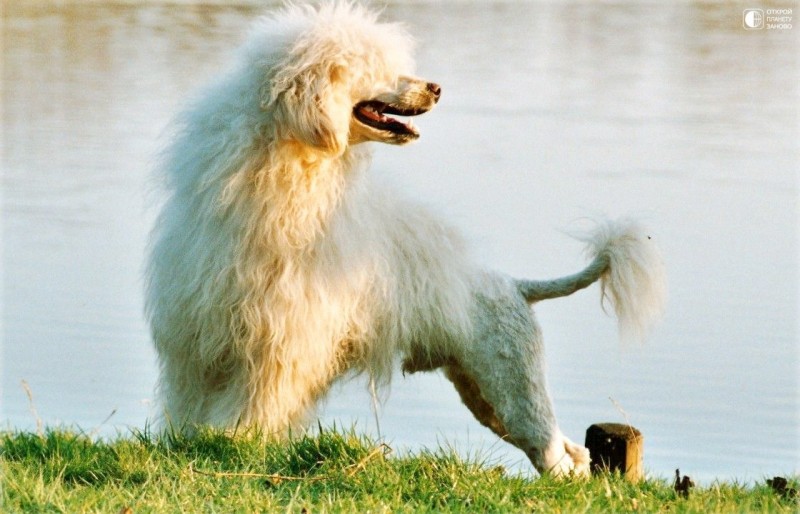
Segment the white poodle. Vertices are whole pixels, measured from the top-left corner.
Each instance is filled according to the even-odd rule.
[[[374,184],[368,175],[369,141],[403,145],[420,137],[412,123],[391,116],[415,116],[430,110],[439,99],[440,86],[412,76],[411,39],[399,25],[377,23],[376,16],[349,3],[333,2],[316,8],[291,6],[259,22],[231,70],[201,95],[179,120],[179,129],[162,166],[169,194],[151,238],[146,309],[160,363],[159,394],[166,424],[185,431],[203,423],[219,427],[257,426],[270,436],[281,437],[306,425],[334,380],[348,372],[366,372],[380,383],[387,383],[400,358],[407,373],[442,368],[479,421],[525,452],[539,472],[585,474],[588,468],[588,451],[568,440],[559,430],[547,390],[542,334],[530,308],[533,302],[570,294],[600,279],[624,329],[641,336],[661,312],[663,293],[662,268],[658,254],[640,227],[632,222],[605,222],[586,240],[593,260],[586,269],[570,277],[541,282],[516,279],[476,268],[467,258],[460,235],[422,207]]]

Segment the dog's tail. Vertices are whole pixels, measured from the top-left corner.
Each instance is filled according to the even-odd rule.
[[[628,219],[600,222],[593,232],[576,237],[586,243],[586,251],[593,259],[589,266],[579,273],[558,279],[543,281],[522,280],[517,282],[518,289],[529,303],[569,295],[592,284],[599,279],[601,283],[601,301],[609,300],[613,306],[619,322],[620,334],[623,340],[642,340],[663,313],[666,296],[666,282],[663,262],[655,245],[638,222]]]

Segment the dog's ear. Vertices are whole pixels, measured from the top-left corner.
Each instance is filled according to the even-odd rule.
[[[272,112],[273,119],[279,132],[279,137],[295,140],[316,149],[339,154],[347,143],[349,124],[349,115],[351,108],[346,90],[342,90],[341,66],[316,63],[299,68],[291,65],[284,67],[271,79],[262,95],[262,107]]]

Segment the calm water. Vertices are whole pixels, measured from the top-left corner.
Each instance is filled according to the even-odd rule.
[[[616,343],[614,322],[599,311],[597,288],[536,308],[547,338],[550,385],[564,431],[580,441],[590,423],[628,419],[646,435],[646,468],[665,477],[677,468],[698,479],[737,478],[746,480],[800,471],[800,419],[798,313],[799,28],[783,31],[744,31],[741,6],[737,4],[486,4],[399,4],[386,9],[387,18],[404,21],[419,40],[419,74],[444,85],[440,107],[418,121],[423,138],[410,148],[376,147],[375,172],[385,174],[408,194],[436,207],[472,238],[476,255],[489,266],[517,275],[542,278],[574,272],[583,264],[579,245],[561,232],[589,213],[645,215],[665,253],[670,275],[670,305],[665,321],[644,347],[622,348]],[[2,426],[31,430],[37,422],[20,381],[29,383],[35,409],[44,424],[69,424],[107,435],[146,424],[157,370],[142,315],[141,271],[146,236],[159,194],[148,194],[150,173],[163,129],[189,93],[220,70],[258,10],[183,6],[36,8],[14,1],[3,17],[2,131]],[[394,447],[408,450],[447,442],[466,454],[483,450],[518,470],[530,470],[522,455],[474,422],[445,379],[433,374],[396,379],[380,413],[380,432]],[[357,424],[362,431],[377,432],[363,380],[336,387],[321,413],[323,424]]]

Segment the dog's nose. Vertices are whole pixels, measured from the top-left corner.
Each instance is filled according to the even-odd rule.
[[[437,99],[437,101],[441,93],[441,88],[438,84],[434,83],[427,83],[427,89],[434,94]]]

